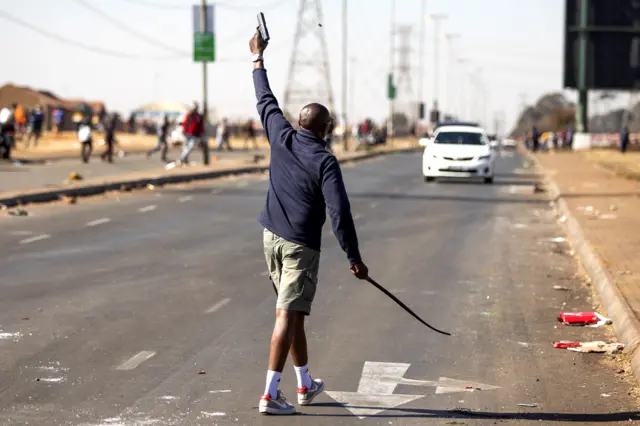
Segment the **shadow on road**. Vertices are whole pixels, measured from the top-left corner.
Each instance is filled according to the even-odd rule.
[[[628,412],[602,413],[580,413],[512,412],[473,411],[464,409],[452,410],[445,410],[410,408],[388,408],[384,413],[365,416],[377,418],[405,418],[446,419],[472,419],[477,418],[501,420],[523,420],[536,421],[585,423],[600,422],[616,422],[627,421],[640,417],[640,412],[636,411]],[[300,413],[301,416],[322,417],[354,417],[352,413],[336,414],[304,413]],[[345,408],[341,403],[330,402],[310,405],[309,407],[334,407]],[[348,405],[352,408],[369,409],[380,409],[380,407],[356,406]]]

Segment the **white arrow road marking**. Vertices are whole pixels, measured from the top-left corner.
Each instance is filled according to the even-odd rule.
[[[410,402],[423,397],[425,395],[397,395],[363,394],[355,392],[343,392],[327,391],[326,393],[337,402],[356,416],[362,419],[368,416],[372,416],[384,411]]]
[[[403,377],[409,368],[411,364],[401,363],[373,362],[366,361],[363,367],[362,374],[358,387],[357,392],[349,392],[329,391],[325,392],[337,402],[361,419],[410,402],[425,396],[426,395],[414,395],[392,394],[398,385],[423,386],[436,387],[435,394],[442,394],[458,392],[472,392],[477,389],[485,390],[498,389],[499,387],[475,382],[465,381],[441,377],[436,381],[432,381],[408,379]]]
[[[155,205],[150,205],[143,207],[137,210],[141,213],[144,213],[152,211],[156,209],[158,207]]]
[[[87,227],[92,227],[107,223],[108,223],[112,220],[109,218],[101,218],[96,220],[88,222],[86,224]]]
[[[36,236],[24,239],[19,242],[21,244],[27,244],[48,239],[52,236],[48,234],[42,234]]]
[[[472,392],[477,389],[483,390],[493,390],[501,388],[498,386],[489,385],[475,382],[465,381],[442,377],[438,380],[435,394],[443,394],[459,392]]]
[[[154,356],[157,352],[149,351],[141,351],[126,361],[116,368],[118,370],[132,370],[139,366],[140,364]]]

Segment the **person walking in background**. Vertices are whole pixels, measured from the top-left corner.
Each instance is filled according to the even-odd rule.
[[[188,164],[188,158],[197,143],[202,137],[204,133],[204,124],[202,115],[198,111],[198,104],[194,101],[192,108],[186,116],[182,124],[183,130],[186,137],[186,142],[179,160],[179,164]]]
[[[44,113],[41,106],[38,104],[29,116],[28,134],[27,136],[26,147],[29,148],[31,144],[31,140],[34,139],[34,148],[37,148],[40,137],[41,136],[45,118]]]
[[[105,120],[107,122],[104,124],[105,144],[105,151],[101,155],[101,159],[110,163],[113,163],[113,156],[114,146],[117,141],[115,135],[117,127],[118,121],[118,116],[115,112],[110,117]]]
[[[536,126],[533,126],[531,134],[532,146],[533,152],[537,152],[539,150],[540,142],[540,135]]]
[[[90,159],[92,153],[93,147],[92,142],[92,130],[91,117],[87,116],[82,118],[78,125],[77,133],[78,139],[81,144],[81,159],[84,163],[88,163]]]
[[[368,270],[360,255],[357,236],[348,198],[338,161],[326,148],[325,136],[333,120],[327,108],[317,103],[308,104],[300,112],[298,124],[300,129],[296,131],[285,117],[270,87],[262,56],[267,44],[257,31],[249,43],[253,58],[253,76],[258,112],[271,148],[270,177],[265,207],[260,217],[260,223],[263,227],[263,246],[270,277],[277,294],[275,326],[272,333],[269,362],[264,393],[259,400],[258,409],[262,414],[290,415],[296,412],[295,407],[286,401],[279,389],[280,376],[290,352],[298,382],[297,398],[299,405],[309,405],[324,389],[324,381],[310,377],[308,365],[308,353],[304,322],[311,309],[317,285],[323,224],[329,211],[335,235],[347,256],[349,268],[358,279],[368,278]]]
[[[230,137],[230,127],[227,118],[222,118],[218,125],[216,133],[217,150],[221,151],[224,146],[230,151],[232,151],[232,149],[229,141]]]
[[[248,143],[251,141],[253,145],[253,149],[258,150],[259,148],[256,137],[256,131],[253,119],[249,119],[246,124],[245,128],[245,132],[244,149],[248,151]]]
[[[15,131],[16,135],[21,139],[25,136],[28,136],[28,128],[30,116],[27,110],[20,103],[16,107],[14,115],[16,128]]]
[[[622,129],[620,135],[620,152],[624,154],[625,153],[626,153],[630,138],[629,131],[628,127],[625,125]]]
[[[52,114],[53,118],[54,130],[56,136],[59,136],[60,132],[61,131],[63,127],[64,117],[64,111],[63,109],[58,107],[54,109]]]
[[[168,144],[167,140],[169,128],[170,126],[169,115],[165,114],[162,121],[158,127],[157,125],[157,143],[155,147],[150,150],[146,153],[147,158],[150,158],[152,154],[156,152],[161,151],[161,161],[166,162],[167,160]]]

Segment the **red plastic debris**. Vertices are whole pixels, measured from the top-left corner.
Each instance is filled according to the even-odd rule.
[[[578,312],[568,313],[564,312],[559,314],[558,321],[559,321],[566,325],[574,325],[581,326],[598,327],[607,324],[611,324],[612,321],[608,318],[607,318],[596,312]]]
[[[555,348],[566,349],[573,347],[577,347],[582,346],[580,342],[560,341],[558,342],[553,342],[553,344]]]

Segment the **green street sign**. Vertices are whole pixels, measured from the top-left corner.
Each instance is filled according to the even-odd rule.
[[[389,73],[391,74],[388,74],[387,89],[387,98],[390,100],[394,100],[396,97],[396,86],[394,85],[393,78],[393,74]]]
[[[215,62],[215,37],[214,33],[210,32],[194,32],[194,50],[193,50],[195,62]]]

